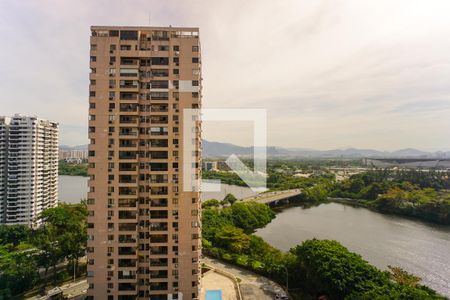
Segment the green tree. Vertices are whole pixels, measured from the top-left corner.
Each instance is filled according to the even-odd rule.
[[[31,231],[28,226],[24,225],[0,225],[0,245],[8,244],[11,243],[15,247],[20,244],[20,242],[27,240]]]
[[[220,205],[220,201],[216,199],[210,199],[208,200],[207,200],[203,202],[202,203],[202,208],[204,209],[214,207],[219,207]]]
[[[218,231],[215,236],[216,243],[218,246],[231,251],[232,252],[240,254],[244,253],[250,246],[250,238],[242,229],[231,226],[225,226]]]
[[[38,278],[37,267],[32,251],[17,251],[8,253],[3,250],[0,250],[0,294],[2,293],[6,295],[9,293],[14,295],[30,289],[36,282]]]
[[[238,199],[232,194],[228,193],[224,198],[222,201],[222,205],[224,205],[228,204],[233,205]]]

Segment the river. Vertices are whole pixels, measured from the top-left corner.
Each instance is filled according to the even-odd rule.
[[[264,228],[258,230],[256,234],[280,249],[286,251],[305,240],[314,238],[325,239],[335,239],[351,250],[362,255],[364,259],[382,269],[386,269],[387,265],[399,266],[423,279],[423,283],[450,297],[450,227],[434,225],[390,215],[380,214],[364,208],[358,208],[336,203],[330,203],[308,208],[292,207],[281,210],[273,221]],[[59,200],[70,203],[77,203],[82,199],[86,198],[88,177],[72,176],[59,176]],[[255,195],[249,188],[222,184],[220,191],[203,193],[203,200],[214,198],[220,200],[228,193],[232,193],[238,198],[242,198]]]
[[[314,238],[323,239],[335,239],[352,251],[361,254],[363,258],[381,269],[386,269],[388,265],[398,266],[422,278],[423,283],[431,287],[442,294],[450,297],[450,227],[434,225],[390,215],[381,214],[364,208],[357,208],[342,204],[330,203],[308,208],[304,208],[297,206],[284,209],[277,214],[275,219],[264,228],[257,230],[256,234],[274,246],[285,251],[305,240]]]

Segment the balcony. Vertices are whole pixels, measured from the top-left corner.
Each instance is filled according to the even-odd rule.
[[[150,229],[150,231],[167,231],[168,229],[168,223],[166,222],[151,222],[149,227]]]
[[[151,207],[167,207],[168,205],[168,200],[166,199],[151,199]]]
[[[134,128],[131,128],[121,127],[119,133],[120,136],[137,136],[138,134],[138,129]]]
[[[150,247],[150,254],[153,255],[167,255],[168,253],[168,247],[166,246],[154,246]]]
[[[150,211],[150,219],[167,219],[168,215],[168,211],[166,210],[153,210],[155,211]]]
[[[168,278],[168,274],[167,270],[160,270],[158,271],[150,271],[150,278],[156,278],[154,279],[163,278]]]
[[[119,151],[119,159],[137,159],[137,152],[135,151]]]
[[[150,258],[150,267],[164,267],[168,265],[168,259],[162,258],[156,259],[152,258],[151,260]]]
[[[168,195],[168,187],[154,187],[152,188],[151,189],[151,195]]]
[[[166,127],[151,127],[150,130],[150,134],[154,136],[159,136],[168,135],[168,128]]]
[[[119,171],[136,171],[137,169],[137,164],[133,163],[119,163]]]
[[[119,231],[136,231],[137,224],[135,223],[119,223]]]
[[[166,163],[151,163],[149,164],[150,170],[151,171],[168,171],[168,164]]]
[[[121,92],[120,95],[120,100],[137,101],[138,99],[138,93]],[[137,86],[136,87],[137,89]]]
[[[136,104],[127,104],[121,103],[120,106],[120,112],[138,112],[138,105]]]
[[[128,148],[136,148],[137,146],[137,142],[133,140],[128,140],[120,139],[119,142],[119,147]]]
[[[135,58],[131,58],[123,57],[120,59],[120,64],[126,66],[137,66],[139,62],[139,59]]]
[[[150,146],[153,147],[157,148],[168,147],[168,140],[166,139],[151,139],[150,142]]]
[[[151,105],[151,112],[168,112],[168,106],[166,105]]]
[[[135,243],[137,242],[136,238],[132,235],[119,235],[119,243]],[[119,224],[119,231],[120,229],[120,228],[122,224]],[[135,226],[134,227],[135,229]]]
[[[166,151],[150,151],[149,154],[149,158],[154,159],[168,159],[168,152]]]
[[[169,120],[168,116],[151,116],[150,119],[150,123],[153,124],[168,124],[168,118]]]
[[[150,235],[150,242],[153,243],[167,243],[168,241],[168,236],[165,234],[161,235]]]
[[[137,117],[127,116],[123,116],[121,115],[119,119],[119,123],[124,124],[134,124],[138,123],[138,119]]]
[[[167,290],[168,288],[168,283],[166,282],[161,282],[157,283],[151,282],[150,285],[150,290],[153,291],[158,291]]]
[[[137,213],[134,211],[119,211],[119,219],[123,219],[130,220],[128,219],[135,220],[137,217]]]
[[[135,255],[136,253],[136,249],[132,247],[119,247],[119,252],[118,250],[119,255]]]
[[[118,279],[136,279],[136,272],[132,271],[119,271],[118,274]]]
[[[121,267],[136,267],[136,260],[134,259],[119,259],[118,266]]]
[[[136,289],[136,285],[131,283],[119,283],[119,285],[118,290],[121,291],[135,291]]]

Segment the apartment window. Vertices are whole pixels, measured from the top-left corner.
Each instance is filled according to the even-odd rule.
[[[131,50],[131,46],[129,45],[120,45],[120,50],[126,50],[124,51]]]
[[[174,45],[173,47],[173,51],[180,51],[180,49],[178,45]]]
[[[120,33],[120,39],[123,40],[137,40],[138,38],[138,32],[136,31],[121,30]]]
[[[112,44],[114,45],[110,45],[110,51],[115,51],[117,47],[117,45]]]
[[[91,126],[89,128],[89,133],[94,133],[95,131],[95,127]]]
[[[151,64],[154,65],[168,65],[169,61],[170,60],[166,57],[152,57],[151,60]]]
[[[90,85],[96,85],[96,80],[92,80],[91,78],[90,83]]]
[[[89,93],[89,97],[95,97],[96,96],[96,92],[94,91],[90,91]]]
[[[179,57],[173,57],[173,64],[174,62],[177,66],[179,63]]]
[[[192,69],[192,75],[199,75],[200,74],[200,70],[198,69]]]
[[[90,56],[90,61],[92,62],[96,62],[96,56]]]
[[[89,115],[88,119],[90,120],[88,121],[92,121],[96,120],[96,116],[91,114],[92,115]]]
[[[175,75],[179,75],[179,69],[173,69],[173,74]]]
[[[94,145],[95,143],[95,139],[91,139],[90,142],[91,145]]]
[[[119,31],[117,30],[110,30],[109,32],[109,36],[112,37],[118,37],[119,35]]]
[[[91,44],[91,49],[90,47],[91,51],[96,51],[97,49],[97,45],[95,44]]]
[[[198,52],[199,50],[199,46],[192,46],[192,52]]]
[[[167,45],[159,45],[158,47],[158,51],[169,51],[169,46]]]
[[[96,73],[96,68],[89,68],[91,69],[91,73],[94,74]]]
[[[192,86],[199,86],[199,81],[197,80],[193,80],[192,82]]]
[[[197,92],[192,92],[192,97],[194,98],[198,98],[199,97],[199,93]]]
[[[199,63],[199,58],[197,57],[193,57],[192,59],[192,63]]]

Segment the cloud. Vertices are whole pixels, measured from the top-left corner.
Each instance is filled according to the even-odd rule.
[[[389,149],[409,147],[428,148],[449,148],[450,141],[441,137],[448,135],[450,124],[448,109],[450,101],[450,39],[449,1],[332,0],[324,1],[291,0],[281,1],[199,1],[147,1],[19,1],[8,0],[0,2],[0,32],[2,36],[0,86],[2,114],[24,113],[37,115],[71,126],[69,142],[86,143],[89,39],[89,26],[94,25],[148,25],[149,14],[151,25],[200,26],[203,62],[204,106],[211,107],[268,108],[269,140],[274,145],[296,147],[334,148],[347,146]],[[207,139],[220,140],[223,135],[221,130],[205,130]],[[248,140],[242,136],[239,141]]]

